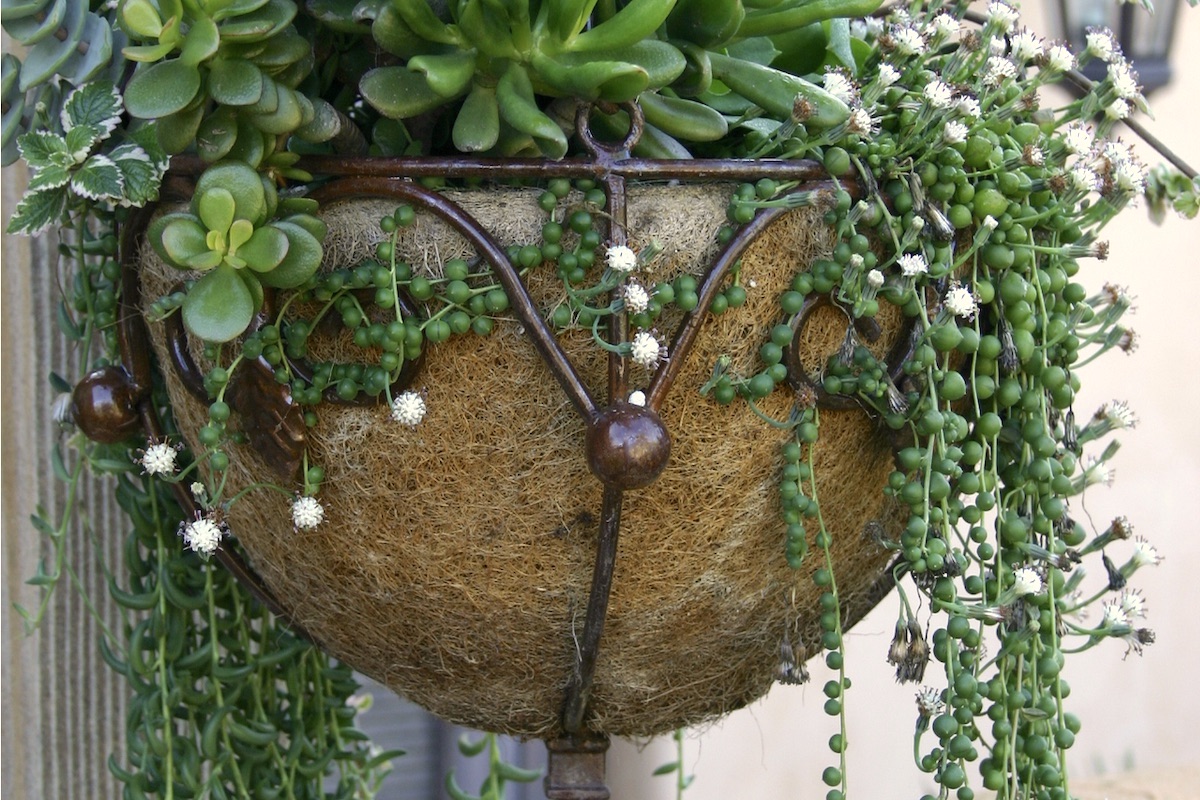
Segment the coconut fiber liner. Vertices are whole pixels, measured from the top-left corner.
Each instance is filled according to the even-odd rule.
[[[584,424],[515,319],[502,317],[486,338],[470,334],[428,347],[412,386],[427,398],[428,416],[414,429],[392,422],[387,406],[322,406],[308,436],[311,460],[327,470],[319,494],[326,518],[315,530],[294,530],[285,493],[260,490],[232,505],[228,522],[254,568],[296,621],[332,654],[448,721],[514,735],[548,738],[560,733],[560,712],[583,626],[599,525],[602,489],[584,461]],[[585,723],[592,731],[639,737],[699,723],[744,706],[772,687],[783,638],[819,652],[818,595],[811,576],[824,560],[809,526],[810,553],[796,572],[786,565],[778,486],[787,432],[768,426],[739,399],[726,408],[698,393],[720,355],[729,355],[734,375],[757,372],[757,351],[783,317],[777,301],[796,273],[830,251],[830,233],[813,210],[796,210],[774,222],[742,257],[741,281],[749,296],[744,306],[707,319],[660,414],[673,440],[669,464],[655,484],[625,493],[612,592]],[[814,473],[822,513],[832,537],[836,580],[848,626],[878,601],[889,555],[876,541],[877,521],[894,534],[896,509],[881,493],[892,465],[890,449],[863,410],[821,411]],[[635,250],[655,239],[663,247],[644,283],[707,270],[733,186],[630,187],[627,236]],[[500,244],[538,242],[545,218],[533,189],[447,193],[477,218]],[[352,265],[373,255],[381,217],[392,213],[397,201],[369,199],[332,203],[321,212],[329,226],[325,268]],[[438,275],[447,258],[476,256],[460,236],[419,208],[415,225],[403,230],[397,253],[418,273]],[[844,339],[846,317],[825,306],[809,321],[802,359],[814,375]],[[599,403],[606,401],[606,357],[586,332],[559,335],[565,350]],[[179,427],[192,443],[207,410],[165,369]],[[230,446],[232,491],[273,474],[249,446]],[[547,315],[564,297],[552,265],[542,265],[525,278],[535,302]],[[144,303],[167,291],[180,276],[143,247]],[[758,404],[766,414],[786,419],[794,398],[781,388]],[[337,338],[311,347],[325,357],[364,358]],[[660,316],[657,333],[668,343],[682,315]],[[167,363],[162,324],[150,324],[160,364]],[[896,338],[899,322],[892,318],[876,347],[882,354]],[[630,365],[630,390],[646,386],[648,371]]]

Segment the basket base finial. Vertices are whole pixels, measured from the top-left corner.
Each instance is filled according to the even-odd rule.
[[[605,760],[609,742],[608,737],[583,737],[566,736],[546,742],[548,753],[548,767],[544,785],[547,800],[609,800],[610,793],[605,783]]]

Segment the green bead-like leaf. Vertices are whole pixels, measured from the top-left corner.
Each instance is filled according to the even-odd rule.
[[[317,221],[323,228],[323,224],[308,215],[299,215],[290,219],[272,223],[262,230],[276,230],[284,235],[288,244],[286,255],[273,270],[260,274],[259,278],[264,285],[279,288],[294,288],[306,282],[318,269],[324,256],[320,238],[315,236],[310,226],[298,223],[305,219]]]
[[[289,251],[289,238],[273,224],[255,229],[246,242],[237,247],[236,252],[237,257],[245,261],[247,268],[259,273],[266,273],[277,268]]]
[[[161,248],[160,252],[168,263],[179,268],[189,268],[189,261],[210,251],[207,235],[208,232],[198,220],[190,215],[178,214],[173,216],[162,229],[158,237],[158,242]],[[150,229],[151,243],[155,241],[153,237],[155,231]]]
[[[65,211],[68,192],[65,186],[41,191],[27,191],[18,204],[7,226],[7,232],[35,235],[62,219]]]
[[[235,206],[234,219],[247,219],[256,226],[266,221],[270,212],[269,205],[263,183],[257,172],[243,163],[227,161],[209,167],[201,176],[197,182],[193,203],[197,203],[197,198],[203,198],[211,189],[222,189],[232,196]]]
[[[209,65],[208,82],[207,86],[209,94],[217,103],[228,106],[248,106],[258,102],[262,96],[264,82],[262,73],[256,65],[244,59],[216,59]]]
[[[124,192],[124,183],[120,169],[106,156],[98,154],[91,157],[74,172],[70,184],[72,190],[77,194],[90,200],[120,199]]]
[[[201,339],[212,342],[224,342],[232,340],[244,332],[251,322],[255,309],[254,299],[248,287],[235,270],[226,265],[220,265],[202,276],[189,290],[182,305],[182,319],[188,330]]]
[[[127,111],[133,116],[145,119],[158,119],[177,113],[188,107],[201,87],[201,75],[197,69],[178,60],[172,60],[154,64],[135,73],[126,88],[124,97]]]

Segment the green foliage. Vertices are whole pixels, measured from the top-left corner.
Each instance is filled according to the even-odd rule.
[[[325,225],[302,209],[312,208],[310,203],[285,201],[281,204],[273,185],[244,163],[231,161],[212,165],[199,179],[188,211],[170,213],[157,218],[147,232],[148,240],[163,260],[178,269],[199,271],[202,275],[188,289],[182,305],[183,320],[188,329],[207,342],[228,342],[243,333],[262,304],[263,287],[294,288],[306,282],[320,266]]]
[[[542,770],[525,769],[503,759],[500,752],[498,736],[492,733],[486,733],[478,740],[472,741],[465,735],[458,740],[458,748],[461,754],[467,757],[475,757],[487,751],[489,773],[482,783],[478,794],[472,794],[465,791],[459,786],[452,772],[447,773],[444,784],[447,795],[453,800],[502,800],[505,796],[505,784],[510,782],[521,783],[530,783],[542,777]]]

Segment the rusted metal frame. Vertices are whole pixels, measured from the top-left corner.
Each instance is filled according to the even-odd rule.
[[[314,196],[326,201],[356,196],[376,196],[397,197],[414,202],[431,211],[463,236],[491,266],[509,298],[513,312],[525,326],[526,333],[579,414],[587,421],[597,414],[597,405],[536,306],[505,252],[485,230],[457,204],[441,195],[409,180],[390,178],[342,178],[324,187]]]
[[[568,734],[577,735],[583,731],[583,719],[590,696],[600,641],[603,632],[615,563],[623,496],[623,490],[605,485],[602,503],[602,515],[597,545],[596,558],[583,631],[577,642],[576,663],[568,684],[562,717],[563,728]]]
[[[300,159],[295,166],[318,176],[441,178],[466,178],[487,180],[540,179],[551,177],[602,179],[607,173],[642,180],[679,180],[691,182],[751,181],[767,176],[780,180],[808,182],[826,179],[829,175],[818,162],[806,159],[790,160],[714,159],[662,160],[631,157],[615,160],[606,166],[594,159],[569,158],[556,161],[541,159],[470,159],[447,157],[386,157],[352,158],[333,156],[308,155]],[[171,172],[183,174],[200,174],[209,164],[194,156],[176,156],[171,161]]]
[[[123,366],[140,397],[138,412],[147,435],[156,440],[164,439],[163,429],[153,402],[152,393],[153,374],[150,356],[151,348],[145,322],[140,313],[141,284],[137,267],[138,249],[137,236],[145,230],[156,207],[152,205],[144,208],[119,229],[121,276],[121,288],[117,326],[118,341]],[[260,602],[273,614],[278,617],[298,636],[311,640],[311,636],[282,605],[258,575],[238,552],[222,546],[215,551],[214,558]],[[177,501],[186,514],[194,516],[201,511],[182,481],[170,485]]]
[[[669,358],[654,374],[646,394],[647,406],[656,412],[660,409],[683,366],[713,301],[730,269],[764,229],[787,210],[783,208],[773,207],[761,210],[751,221],[740,228],[720,252],[707,272],[699,289],[697,306],[686,315],[668,349]]]

